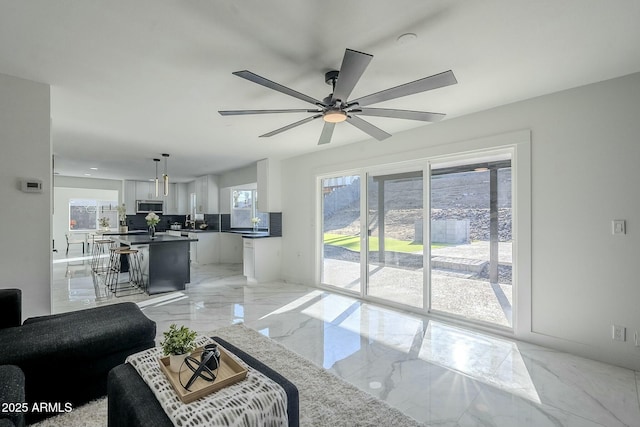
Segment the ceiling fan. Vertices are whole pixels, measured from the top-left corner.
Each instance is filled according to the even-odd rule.
[[[379,141],[391,137],[391,135],[358,116],[372,116],[385,117],[433,122],[441,120],[446,114],[417,111],[381,108],[364,108],[369,105],[455,84],[457,80],[451,70],[355,99],[349,101],[349,96],[374,56],[347,48],[339,71],[330,71],[325,74],[325,82],[333,87],[333,93],[321,100],[306,95],[267,79],[247,70],[238,71],[233,74],[258,84],[310,103],[316,106],[316,109],[237,110],[218,111],[222,116],[239,115],[306,112],[314,115],[262,135],[259,137],[270,137],[285,131],[322,117],[325,123],[318,144],[326,144],[330,142],[336,123],[346,121]]]

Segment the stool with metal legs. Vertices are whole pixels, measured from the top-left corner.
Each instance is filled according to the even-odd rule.
[[[105,261],[107,249],[111,247],[115,242],[114,240],[106,239],[102,239],[98,240],[94,240],[92,249],[91,266],[92,274],[94,282],[94,285],[98,285],[100,276],[105,276],[108,270],[108,265]]]
[[[109,247],[109,260],[106,267],[104,284],[109,291],[114,292],[117,285],[119,279],[119,275],[121,268],[121,257],[120,252],[122,248],[115,246]]]
[[[127,248],[116,248],[112,250],[112,256],[110,259],[110,266],[106,283],[110,290],[118,297],[126,295],[131,295],[145,292],[146,288],[144,282],[138,250]],[[128,282],[121,282],[119,277],[121,265],[120,256],[126,256],[129,264],[129,278]]]

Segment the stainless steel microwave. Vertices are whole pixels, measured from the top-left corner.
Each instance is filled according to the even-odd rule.
[[[159,214],[163,213],[163,201],[150,200],[136,200],[136,213],[145,213],[154,212]]]

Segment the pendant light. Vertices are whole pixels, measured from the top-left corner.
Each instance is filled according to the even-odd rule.
[[[164,167],[163,182],[164,196],[168,196],[169,192],[169,178],[167,172],[167,160],[169,156],[169,154],[164,154],[163,152],[162,156],[164,157]]]
[[[160,159],[154,158],[153,160],[155,163],[155,171],[156,169],[155,178],[155,197],[157,198],[159,195],[159,188],[158,169],[158,162],[160,162]]]

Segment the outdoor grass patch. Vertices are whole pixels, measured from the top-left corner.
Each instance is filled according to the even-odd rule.
[[[336,246],[359,252],[360,250],[360,237],[351,235],[343,235],[328,233],[324,233],[324,244]],[[423,244],[409,241],[405,241],[389,238],[385,238],[385,250],[388,251],[409,253],[421,251],[423,250]],[[369,241],[370,251],[378,251],[379,240],[377,237],[371,237]],[[431,248],[436,248],[446,246],[441,244],[433,244]]]

